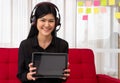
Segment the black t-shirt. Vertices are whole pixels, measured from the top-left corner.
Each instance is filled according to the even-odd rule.
[[[35,37],[27,39],[22,41],[19,48],[18,59],[18,72],[17,76],[22,82],[23,83],[61,83],[62,81],[61,79],[55,78],[40,78],[35,81],[31,81],[27,80],[26,76],[29,71],[29,69],[28,64],[31,63],[32,57],[32,53],[35,52],[48,52],[63,53],[68,53],[68,45],[67,41],[66,41],[62,39],[57,37],[53,37],[52,40],[52,41],[49,46],[45,49],[44,49],[39,46],[37,36],[35,36]]]

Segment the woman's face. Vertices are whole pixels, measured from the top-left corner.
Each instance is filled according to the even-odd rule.
[[[40,35],[46,36],[51,35],[51,34],[55,27],[55,19],[53,15],[54,14],[48,14],[42,17],[37,19],[37,28],[39,32],[39,34],[42,34]]]

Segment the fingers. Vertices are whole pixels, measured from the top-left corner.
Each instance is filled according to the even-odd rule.
[[[67,78],[66,77],[62,77],[61,79],[66,80]]]
[[[70,69],[65,69],[64,71],[64,75],[65,77],[69,77],[70,75]]]
[[[68,74],[64,74],[63,78],[62,76],[61,79],[65,80],[70,76],[69,72]]]
[[[33,67],[33,63],[31,63],[27,66],[29,66],[29,72],[27,74],[27,79],[30,80],[35,80],[37,78],[33,77],[33,74],[36,74],[35,69],[36,71],[36,67]]]
[[[27,66],[32,67],[33,67],[33,63],[31,63]]]
[[[29,66],[29,71],[32,72],[34,70],[36,70],[36,67],[33,67],[33,63],[30,63]]]
[[[28,73],[27,74],[27,79],[30,80],[35,80],[36,78],[31,76],[36,73],[34,72],[30,72]]]
[[[69,77],[71,75],[69,73],[65,73],[64,75],[65,77]]]
[[[37,69],[36,68],[36,67],[31,67],[30,66],[29,71],[32,72]]]
[[[69,68],[69,61],[67,65]]]
[[[70,73],[70,69],[65,69],[64,72],[66,73]]]
[[[32,76],[34,74],[36,74],[36,72],[30,72],[28,73]]]
[[[65,69],[64,72],[63,77],[60,79],[66,80],[70,75],[70,69]]]

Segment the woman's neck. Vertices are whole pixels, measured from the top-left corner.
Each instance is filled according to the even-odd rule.
[[[39,42],[47,42],[51,40],[52,39],[52,35],[46,36],[37,35],[39,36],[37,37]]]
[[[46,36],[37,35],[39,36],[36,38],[38,38],[38,42],[40,46],[44,49],[46,49],[48,47],[52,40],[52,35]]]

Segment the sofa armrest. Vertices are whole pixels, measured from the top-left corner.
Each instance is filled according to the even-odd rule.
[[[120,80],[116,78],[114,78],[110,76],[103,74],[97,74],[97,77],[98,83],[120,83]]]

